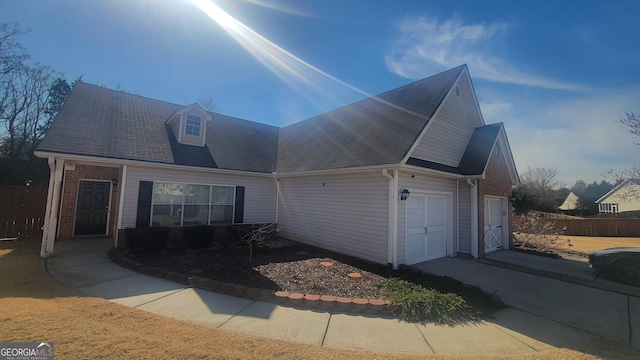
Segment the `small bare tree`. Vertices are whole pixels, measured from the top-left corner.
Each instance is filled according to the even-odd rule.
[[[254,246],[259,245],[265,242],[271,238],[275,229],[275,224],[271,223],[266,223],[259,225],[255,226],[251,229],[252,230],[241,236],[240,240],[233,245],[234,246],[240,244],[248,245],[249,249],[249,262],[252,262],[253,248]]]
[[[211,97],[205,97],[207,98],[200,97],[197,102],[204,110],[211,112],[213,112],[216,110],[217,106],[216,104]]]
[[[551,221],[541,219],[539,214],[532,214],[519,216],[514,219],[514,237],[516,242],[527,248],[533,249],[540,252],[551,253],[555,252],[565,241],[561,237],[566,229],[558,227]],[[571,246],[571,242],[566,240],[568,246]]]

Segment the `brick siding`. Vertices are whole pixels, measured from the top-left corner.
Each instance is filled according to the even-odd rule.
[[[59,228],[58,239],[67,239],[73,236],[75,220],[75,212],[77,204],[77,199],[78,185],[80,180],[102,180],[111,182],[112,178],[120,179],[120,169],[116,168],[90,165],[76,165],[74,170],[66,170],[64,176],[59,222]],[[107,226],[107,235],[112,236],[117,217],[118,204],[119,196],[118,196],[120,185],[116,187],[111,186],[111,192],[109,216]]]
[[[503,154],[497,154],[495,146],[485,172],[485,179],[478,180],[478,251],[479,257],[483,258],[485,254],[484,249],[484,196],[493,196],[506,197],[508,200],[512,195],[512,184]],[[509,215],[509,247],[512,247],[512,217],[511,204],[509,200],[509,207],[508,211]]]

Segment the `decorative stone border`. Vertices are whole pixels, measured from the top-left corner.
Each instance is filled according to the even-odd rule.
[[[385,316],[392,316],[398,305],[392,305],[390,300],[380,299],[367,299],[338,297],[327,295],[293,293],[248,287],[246,285],[224,282],[199,276],[175,272],[164,269],[143,264],[130,257],[119,255],[115,249],[110,249],[108,254],[111,260],[116,264],[140,273],[177,282],[182,284],[215,292],[240,297],[279,304],[287,306],[343,312],[352,312]]]

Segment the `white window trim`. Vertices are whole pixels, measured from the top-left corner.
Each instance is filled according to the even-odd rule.
[[[188,137],[199,138],[202,136],[203,132],[203,120],[202,116],[194,114],[189,113],[184,115],[184,129],[183,134]],[[190,134],[188,132],[189,125],[195,127],[195,125],[190,125],[188,124],[189,120],[189,117],[193,117],[198,119],[199,123],[197,127],[198,133],[198,135]]]
[[[156,205],[165,205],[163,204],[156,204],[155,185],[159,183],[167,183],[179,185],[183,186],[180,214],[180,223],[179,227],[184,227],[184,208],[185,202],[184,185],[192,185],[209,186],[209,200],[208,207],[207,226],[211,225],[211,212],[213,192],[211,188],[215,186],[220,187],[233,188],[233,194],[234,200],[232,205],[231,203],[232,209],[231,224],[235,224],[236,198],[237,186],[235,185],[212,184],[169,181],[168,181],[153,181],[152,190],[152,196],[149,226],[153,228],[153,222],[154,210]]]

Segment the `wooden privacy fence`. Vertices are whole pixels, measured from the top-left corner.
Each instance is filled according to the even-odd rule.
[[[47,195],[47,187],[37,186],[16,186],[2,185],[0,188],[0,238],[7,237],[13,237],[36,234],[41,234],[44,223],[44,219]]]
[[[608,218],[599,218],[597,219],[539,219],[542,221],[549,222],[560,228],[565,228],[564,235],[583,236],[610,237],[640,237],[640,219]]]

